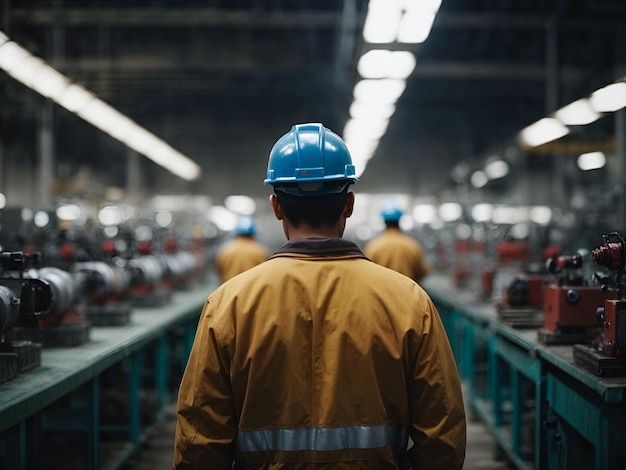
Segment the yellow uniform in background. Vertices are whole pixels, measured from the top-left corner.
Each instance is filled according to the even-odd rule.
[[[268,249],[263,245],[247,235],[238,235],[233,239],[226,243],[218,250],[215,260],[215,268],[221,282],[225,282],[236,275],[245,271],[265,261],[269,254]]]
[[[365,245],[364,250],[365,255],[376,263],[394,270],[403,274],[418,282],[424,278],[431,270],[431,266],[426,259],[421,244],[416,240],[403,232],[399,228],[387,227],[385,231]]]

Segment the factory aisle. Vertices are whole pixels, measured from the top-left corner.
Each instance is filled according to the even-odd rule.
[[[176,419],[174,405],[167,409],[166,417],[146,442],[121,468],[121,470],[165,470],[171,468],[173,453],[173,443]],[[514,468],[505,461],[494,460],[495,448],[495,441],[485,425],[480,422],[468,422],[468,438],[464,470],[506,470]]]

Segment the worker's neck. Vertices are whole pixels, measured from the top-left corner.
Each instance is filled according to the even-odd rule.
[[[295,227],[292,225],[288,224],[285,228],[285,233],[288,240],[299,238],[340,238],[343,234],[340,224],[330,227],[311,227],[306,225],[302,225]]]

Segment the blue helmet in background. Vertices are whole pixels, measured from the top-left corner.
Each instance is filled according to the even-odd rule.
[[[251,217],[243,217],[238,220],[235,230],[236,235],[254,235],[256,232],[256,225],[254,221]]]
[[[396,204],[392,202],[387,202],[381,210],[381,216],[385,222],[398,222],[401,218],[403,214],[403,210],[399,208]]]
[[[270,152],[266,178],[263,184],[272,184],[274,188],[298,196],[317,196],[341,192],[348,185],[357,180],[356,173],[349,150],[342,139],[332,131],[319,123],[308,123],[293,126],[290,131],[281,137],[274,145]],[[337,182],[338,184],[326,184],[330,182]]]

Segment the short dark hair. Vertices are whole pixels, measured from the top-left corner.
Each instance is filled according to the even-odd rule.
[[[276,188],[274,192],[280,204],[287,219],[296,227],[305,224],[311,227],[316,228],[335,225],[344,210],[350,184],[346,186],[340,193],[315,196],[302,197],[289,194]]]
[[[386,227],[389,228],[399,228],[400,224],[400,221],[398,220],[388,220],[384,221]]]

